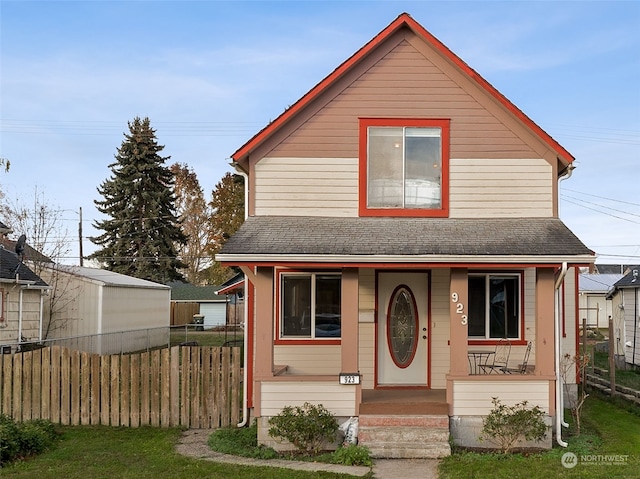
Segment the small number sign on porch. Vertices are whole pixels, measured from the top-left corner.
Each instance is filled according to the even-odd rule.
[[[340,373],[339,376],[339,382],[340,384],[351,385],[355,385],[360,384],[360,374],[358,373]]]

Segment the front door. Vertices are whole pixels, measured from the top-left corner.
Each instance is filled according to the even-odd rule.
[[[426,272],[380,272],[378,277],[377,348],[377,384],[381,386],[403,386],[428,387],[428,335],[429,331],[428,304],[428,277]]]

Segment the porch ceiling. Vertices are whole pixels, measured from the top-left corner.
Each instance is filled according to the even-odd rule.
[[[558,218],[511,218],[489,219],[353,217],[315,217],[255,216],[249,218],[224,246],[217,260],[225,261],[309,260],[369,262],[374,261],[438,262],[457,261],[476,262],[480,261],[527,262],[570,261],[592,263],[595,259],[594,253],[583,244]]]

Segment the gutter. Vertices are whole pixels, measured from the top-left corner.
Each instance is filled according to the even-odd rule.
[[[555,395],[556,403],[556,412],[555,416],[556,430],[556,442],[562,447],[567,447],[568,443],[562,440],[561,433],[561,426],[567,427],[568,426],[563,417],[564,413],[563,388],[562,379],[560,373],[561,336],[560,317],[560,288],[567,273],[567,262],[563,262],[561,270],[555,282],[554,286],[555,292],[554,296],[555,302],[554,314],[555,344],[555,365],[556,387]]]
[[[288,254],[252,253],[248,254],[232,253],[220,253],[215,256],[217,261],[226,263],[254,265],[259,262],[268,264],[286,262],[312,263],[363,264],[384,264],[388,263],[405,264],[428,264],[458,265],[462,263],[486,265],[487,264],[524,264],[537,265],[555,263],[565,263],[583,265],[587,266],[593,264],[596,256],[590,255],[485,255],[455,255],[451,254],[437,255],[430,254],[416,255],[391,255],[325,254]]]

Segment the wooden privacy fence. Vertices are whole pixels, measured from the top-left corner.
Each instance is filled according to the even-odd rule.
[[[134,354],[102,356],[55,346],[26,352],[0,355],[0,413],[11,416],[18,421],[33,419],[46,419],[65,425],[84,425],[95,424],[136,427],[147,425],[162,427],[179,426],[194,428],[215,428],[235,424],[240,421],[242,394],[241,350],[237,347],[175,347]]]
[[[171,302],[170,323],[171,326],[175,326],[193,323],[193,316],[200,313],[200,304],[192,302],[188,303],[175,302]]]

